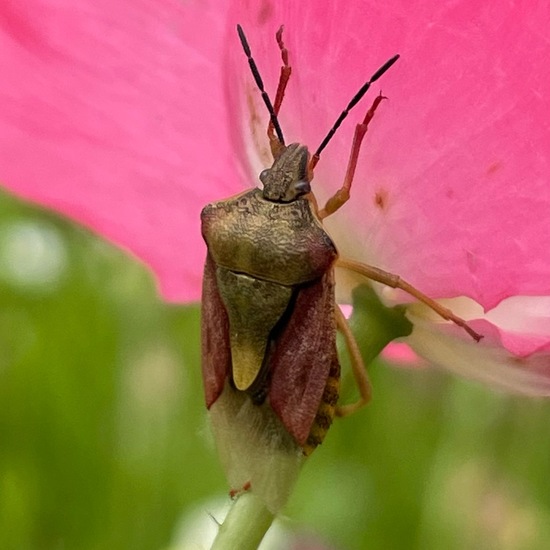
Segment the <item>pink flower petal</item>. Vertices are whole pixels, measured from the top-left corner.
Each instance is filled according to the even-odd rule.
[[[461,376],[486,383],[499,389],[535,396],[550,396],[550,352],[539,353],[526,358],[520,358],[510,353],[498,345],[496,330],[487,323],[482,327],[488,342],[482,345],[463,339],[457,338],[453,331],[443,331],[437,324],[409,312],[408,316],[414,324],[413,333],[405,340],[415,352],[433,365],[442,367]]]
[[[518,296],[506,299],[495,308],[488,312],[484,317],[498,328],[502,345],[514,354],[520,357],[526,357],[536,352],[550,352],[550,297],[532,297]]]
[[[385,348],[381,354],[381,357],[395,365],[402,367],[417,368],[421,368],[426,366],[425,362],[420,359],[417,354],[414,353],[410,346],[403,342],[392,342]]]
[[[198,299],[204,250],[200,236],[199,215],[202,204],[236,191],[236,175],[228,135],[221,69],[222,44],[225,33],[225,5],[207,6],[202,2],[127,0],[52,1],[4,2],[0,19],[0,63],[3,72],[0,81],[0,181],[18,194],[69,215],[137,254],[156,271],[164,296],[174,300]]]
[[[316,10],[310,2],[249,5],[246,12],[236,10],[245,29],[268,89],[274,94],[280,62],[273,34],[279,24],[285,22],[285,38],[294,71],[279,118],[289,142],[299,140],[315,148],[355,91],[387,59],[399,51],[402,59],[374,86],[371,94],[344,123],[333,142],[326,149],[316,170],[315,189],[322,198],[333,192],[342,182],[354,127],[381,88],[390,99],[380,107],[365,142],[349,204],[328,223],[344,254],[398,273],[433,297],[470,296],[489,309],[510,295],[547,295],[550,291],[550,257],[547,252],[550,229],[550,131],[546,122],[550,116],[550,75],[545,64],[550,52],[546,26],[550,15],[549,5],[479,4],[471,0],[451,3],[432,2],[411,6],[392,0],[385,2],[331,2]],[[256,113],[242,116],[242,134],[250,141],[250,119],[255,127]],[[242,74],[242,52],[236,52],[234,73]],[[252,85],[236,94],[245,104]],[[259,110],[262,128],[267,117]]]
[[[268,90],[273,96],[281,60],[273,35],[282,22],[294,72],[280,116],[288,142],[299,140],[315,148],[356,90],[389,57],[398,51],[402,57],[343,124],[319,162],[314,186],[323,200],[342,182],[354,127],[381,88],[390,99],[381,105],[365,140],[350,201],[328,224],[343,253],[402,275],[433,297],[470,296],[485,308],[498,330],[495,337],[520,356],[550,347],[545,314],[537,315],[538,329],[526,318],[512,329],[494,318],[495,306],[506,298],[550,295],[550,266],[546,245],[550,231],[550,132],[548,128],[550,75],[544,66],[550,52],[546,29],[550,8],[545,5],[481,5],[470,0],[451,4],[432,2],[413,7],[397,2],[325,2],[322,9],[313,1],[268,3],[232,2],[227,19],[226,6],[164,0],[56,2],[32,0],[25,3],[5,2],[0,20],[0,57],[4,74],[0,82],[0,181],[19,194],[68,214],[137,254],[155,270],[165,297],[175,300],[198,299],[204,250],[199,234],[199,211],[203,204],[257,184],[257,172],[270,161],[251,158],[251,150],[267,149],[265,129],[267,117],[235,33],[236,21],[244,26]]]

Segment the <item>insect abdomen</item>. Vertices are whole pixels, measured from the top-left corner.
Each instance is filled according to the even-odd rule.
[[[340,376],[340,365],[336,360],[331,366],[320,404],[312,425],[307,439],[303,447],[304,455],[309,456],[315,449],[319,445],[323,442],[327,432],[331,425],[334,417],[339,396]]]
[[[286,321],[269,358],[271,381],[268,394],[270,404],[289,432],[307,455],[322,442],[334,416],[338,393],[340,370],[336,345],[336,329],[333,270],[329,270],[322,278],[309,285],[303,287],[297,292],[291,313]]]

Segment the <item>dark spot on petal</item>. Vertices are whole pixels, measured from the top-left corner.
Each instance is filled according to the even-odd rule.
[[[273,11],[273,7],[271,1],[265,0],[261,2],[259,12],[258,10],[257,20],[260,25],[266,23],[271,19]]]
[[[498,161],[495,161],[487,167],[486,171],[486,175],[492,175],[497,172],[502,168],[502,162]]]
[[[376,206],[382,210],[385,210],[387,207],[388,199],[388,195],[387,191],[382,189],[376,192],[374,198],[374,202]]]

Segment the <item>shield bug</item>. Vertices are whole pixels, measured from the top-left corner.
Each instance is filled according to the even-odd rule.
[[[322,442],[335,415],[345,415],[367,403],[370,397],[370,384],[356,343],[343,314],[335,302],[334,285],[334,267],[339,266],[381,283],[405,290],[434,309],[443,317],[460,325],[476,339],[481,338],[466,323],[397,276],[360,263],[339,258],[336,246],[322,225],[322,220],[337,211],[348,199],[361,144],[369,123],[384,98],[379,94],[356,129],[343,184],[323,208],[319,208],[310,186],[320,156],[342,122],[369,89],[399,59],[397,54],[381,66],[351,99],[313,155],[299,142],[287,146],[277,117],[291,72],[281,28],[276,35],[283,63],[274,104],[269,98],[242,28],[237,26],[238,34],[252,73],[270,117],[267,132],[274,163],[258,176],[264,188],[254,188],[233,197],[206,205],[201,214],[202,232],[208,250],[204,273],[202,301],[202,359],[206,404],[211,413],[216,410],[218,428],[215,439],[229,439],[220,450],[236,494],[242,486],[256,488],[254,470],[263,468],[259,464],[280,451],[294,458],[307,456]],[[337,330],[343,334],[360,392],[359,402],[344,406],[338,406],[340,370],[336,345]],[[253,438],[245,453],[235,452],[235,448]]]

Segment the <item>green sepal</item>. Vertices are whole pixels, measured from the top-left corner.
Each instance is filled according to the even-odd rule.
[[[405,316],[406,307],[401,305],[390,307],[385,306],[370,285],[364,284],[355,288],[352,293],[353,303],[353,313],[350,319],[350,325],[358,344],[364,361],[367,365],[376,358],[388,343],[398,338],[410,335],[414,326]]]

